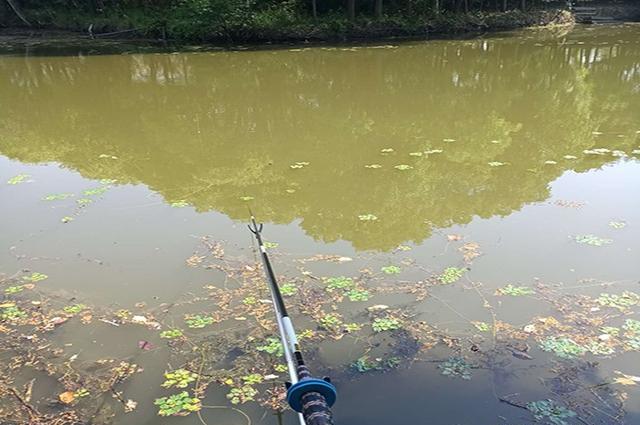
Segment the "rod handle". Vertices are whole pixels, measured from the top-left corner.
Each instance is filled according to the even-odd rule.
[[[328,379],[321,379],[306,377],[288,388],[287,395],[287,400],[292,409],[302,414],[307,425],[333,425],[333,416],[330,408],[335,403],[337,396],[337,392],[335,388]]]
[[[301,397],[302,407],[302,414],[305,421],[306,425],[334,425],[332,412],[326,401],[325,397],[321,394],[317,392],[307,392]]]

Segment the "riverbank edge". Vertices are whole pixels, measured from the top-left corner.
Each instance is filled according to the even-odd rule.
[[[453,14],[443,14],[426,19],[409,22],[393,17],[387,17],[377,21],[362,19],[342,25],[333,25],[329,22],[302,22],[279,28],[267,27],[258,27],[244,28],[224,34],[208,34],[197,39],[172,37],[165,34],[109,25],[105,26],[106,32],[80,31],[74,28],[54,27],[49,26],[36,28],[22,27],[0,28],[0,36],[5,42],[13,37],[23,40],[30,39],[41,41],[65,41],[94,39],[99,40],[130,41],[168,41],[179,44],[196,43],[226,44],[241,43],[265,44],[278,43],[337,42],[355,42],[432,37],[458,37],[485,32],[494,32],[535,27],[551,27],[575,24],[575,17],[572,12],[562,9],[526,11],[513,10],[504,12]]]

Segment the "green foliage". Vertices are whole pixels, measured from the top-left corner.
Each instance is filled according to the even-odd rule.
[[[28,276],[23,276],[22,279],[26,281],[33,282],[38,282],[44,280],[48,278],[48,276],[44,274],[36,272],[35,272]]]
[[[572,359],[584,355],[587,350],[586,348],[576,343],[569,338],[563,337],[558,338],[553,336],[547,338],[540,343],[540,348],[545,351],[554,353],[559,357],[566,359]]]
[[[256,350],[280,357],[283,357],[284,352],[282,344],[278,338],[272,337],[268,337],[265,344],[260,346],[256,346]]]
[[[24,182],[31,176],[27,174],[20,174],[10,178],[7,182],[7,184],[12,185],[16,185]]]
[[[400,267],[393,265],[388,265],[390,266],[385,266],[381,268],[381,271],[386,274],[397,274],[401,273],[401,271]]]
[[[90,395],[90,392],[85,388],[81,388],[73,392],[76,398],[82,398],[86,397]]]
[[[374,332],[379,332],[396,330],[401,328],[402,326],[401,322],[397,319],[392,317],[386,318],[378,318],[374,319],[372,326]]]
[[[8,295],[10,295],[18,293],[23,291],[24,287],[23,285],[13,285],[15,286],[10,286],[6,288],[5,287],[4,293]]]
[[[263,246],[264,244],[265,248],[270,249],[277,248],[279,244],[274,242],[264,241]]]
[[[585,235],[579,235],[575,237],[575,241],[580,244],[584,244],[592,246],[601,246],[611,244],[614,240],[601,238],[592,234]]]
[[[457,377],[461,378],[465,380],[470,380],[472,376],[471,369],[471,365],[465,361],[462,357],[451,357],[438,367],[442,370],[441,374],[446,376],[453,377]]]
[[[553,425],[565,425],[569,422],[565,420],[578,416],[574,411],[570,410],[550,399],[538,401],[531,402],[526,405],[527,409],[532,413],[536,420],[540,421],[547,422]]]
[[[211,316],[194,315],[190,315],[185,318],[185,322],[189,328],[195,329],[199,329],[203,328],[208,325],[214,324],[214,320]]]
[[[464,274],[467,270],[463,268],[451,267],[447,267],[443,272],[438,278],[439,281],[444,284],[449,284],[457,282]]]
[[[68,314],[74,315],[79,313],[87,308],[87,306],[83,304],[72,304],[74,305],[65,306],[63,309],[64,312]]]
[[[192,398],[187,391],[183,391],[183,392],[166,397],[159,398],[154,401],[154,403],[159,409],[158,415],[162,416],[184,415],[201,409],[201,404],[199,398]]]
[[[178,329],[170,329],[163,331],[160,333],[160,337],[164,339],[175,339],[180,338],[184,336],[182,330]]]
[[[293,283],[286,283],[280,286],[280,290],[283,296],[292,296],[297,293],[297,288],[295,284]]]
[[[368,355],[364,355],[359,358],[351,364],[351,368],[360,373],[366,373],[372,371],[384,371],[390,369],[397,368],[401,363],[401,359],[398,357],[391,357],[387,359],[382,358],[370,359]]]
[[[324,283],[327,283],[327,291],[331,292],[332,291],[340,289],[344,290],[348,290],[354,287],[354,283],[352,279],[344,276],[340,276],[338,277],[334,277],[326,279]]]
[[[617,309],[621,311],[624,311],[633,306],[640,304],[640,295],[630,291],[624,291],[621,295],[613,294],[602,293],[596,301],[601,305]]]
[[[255,396],[259,393],[256,389],[249,385],[245,385],[238,388],[232,388],[226,396],[232,404],[240,404],[244,403],[248,401],[255,401]]]
[[[0,320],[5,321],[12,321],[20,319],[26,317],[27,313],[22,310],[14,305],[4,306],[0,312]]]
[[[197,379],[198,375],[185,369],[178,369],[171,372],[165,372],[164,376],[166,380],[162,385],[162,387],[167,388],[175,387],[180,388],[186,388],[189,384]]]
[[[484,322],[472,322],[472,323],[476,328],[478,330],[482,332],[488,332],[491,330],[491,326],[488,324]]]
[[[346,332],[351,333],[356,332],[362,329],[362,327],[360,324],[354,323],[348,323],[344,325],[344,327]]]
[[[497,290],[498,295],[521,296],[531,295],[535,294],[535,290],[529,287],[523,286],[516,286],[509,284],[504,287]]]
[[[360,289],[352,289],[345,293],[345,295],[350,299],[348,300],[356,302],[359,301],[366,301],[369,299],[370,295],[369,291]]]

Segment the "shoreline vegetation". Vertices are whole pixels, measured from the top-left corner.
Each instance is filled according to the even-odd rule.
[[[394,0],[369,2],[350,0],[342,3],[290,0],[276,3],[270,0],[55,0],[0,0],[0,36],[16,36],[48,39],[80,37],[137,40],[168,40],[174,42],[228,43],[248,42],[255,43],[293,43],[332,41],[356,41],[455,35],[467,33],[570,24],[575,22],[574,15],[561,7],[565,5],[529,0],[503,0],[492,2],[476,0]]]

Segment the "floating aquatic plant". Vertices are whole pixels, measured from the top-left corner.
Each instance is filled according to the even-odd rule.
[[[274,242],[264,241],[263,245],[268,249],[273,249],[278,247],[279,245],[278,243]]]
[[[4,293],[8,295],[12,295],[23,291],[24,290],[24,286],[22,285],[13,285],[15,286],[10,286],[6,288],[5,287]]]
[[[618,309],[618,310],[623,311],[627,310],[630,307],[640,304],[640,295],[630,291],[624,291],[621,295],[604,293],[600,294],[599,298],[596,300],[600,305]]]
[[[621,229],[625,227],[626,227],[626,222],[620,221],[610,221],[609,224],[609,226],[615,229]]]
[[[7,305],[6,307],[2,307],[2,309],[0,312],[0,320],[4,321],[6,320],[11,321],[26,317],[27,313],[22,310],[14,305]]]
[[[345,324],[344,327],[346,332],[351,333],[356,332],[362,329],[362,327],[360,324],[354,323],[347,323],[349,324]]]
[[[72,305],[66,306],[62,309],[65,313],[74,315],[79,313],[87,308],[87,306],[83,304],[74,304]]]
[[[575,241],[580,244],[584,244],[592,246],[601,246],[613,243],[613,239],[608,239],[602,238],[592,234],[588,234],[586,235],[578,235],[575,237]]]
[[[249,385],[245,385],[238,388],[232,388],[226,397],[229,399],[232,404],[241,404],[250,401],[254,401],[258,391],[254,388]]]
[[[194,315],[185,317],[185,322],[189,328],[196,329],[203,328],[208,325],[213,324],[214,320],[211,316]]]
[[[550,399],[527,403],[526,408],[532,413],[536,420],[549,422],[553,425],[566,425],[567,423],[566,419],[572,418],[578,416],[575,412],[561,405]]]
[[[70,193],[62,193],[58,194],[51,194],[46,196],[41,199],[45,201],[63,200],[74,196],[74,194]]]
[[[7,184],[14,185],[16,185],[24,182],[31,176],[27,174],[20,174],[10,178],[7,182]]]
[[[326,279],[327,287],[326,289],[329,291],[340,289],[350,289],[354,287],[354,283],[352,279],[344,276],[340,276],[338,277],[334,277]]]
[[[465,273],[466,269],[462,268],[452,267],[448,267],[438,276],[438,280],[444,284],[449,284],[457,282]]]
[[[349,299],[351,301],[366,301],[369,299],[370,295],[369,291],[360,289],[352,289],[345,293],[345,294]]]
[[[199,399],[194,397],[190,397],[189,393],[185,391],[166,397],[159,398],[154,401],[154,403],[159,409],[158,415],[162,416],[182,416],[201,409],[201,403]]]
[[[102,186],[97,188],[89,189],[82,192],[86,196],[96,196],[104,194],[109,188],[108,186]]]
[[[540,348],[545,351],[554,353],[559,357],[566,359],[572,359],[584,355],[587,349],[573,341],[572,339],[564,337],[557,338],[557,337],[552,336],[547,338],[540,343]]]
[[[486,332],[490,331],[491,327],[490,325],[485,322],[481,322],[475,321],[471,323],[476,327],[476,329],[482,332]]]
[[[521,296],[531,295],[535,294],[535,290],[529,287],[525,286],[516,286],[509,284],[504,287],[499,289],[496,291],[497,295]]]
[[[441,369],[441,374],[446,376],[453,377],[457,377],[461,378],[465,380],[470,380],[472,376],[471,365],[464,360],[464,359],[460,357],[455,356],[450,358],[440,365],[439,364],[439,369]]]
[[[379,332],[395,330],[400,329],[402,325],[398,319],[391,317],[386,318],[375,318],[372,327],[375,332]]]
[[[286,283],[280,286],[281,295],[285,296],[293,296],[298,290],[295,284],[293,283]]]
[[[609,345],[604,342],[592,341],[585,345],[585,349],[595,355],[602,356],[609,356],[615,353],[615,349]]]
[[[171,329],[163,331],[160,333],[160,337],[164,339],[175,339],[180,338],[184,336],[182,330],[178,329]]]
[[[381,271],[385,273],[386,274],[399,274],[401,271],[400,267],[394,265],[391,265],[387,266],[381,267]]]
[[[87,198],[81,198],[76,200],[76,203],[81,207],[85,206],[93,202],[91,199]]]
[[[265,344],[260,346],[256,346],[256,350],[280,357],[284,354],[282,343],[277,338],[273,337],[268,337]]]
[[[192,372],[185,369],[178,369],[171,372],[165,372],[164,376],[165,378],[165,382],[161,386],[165,388],[169,388],[173,387],[180,388],[186,388],[189,384],[197,379],[198,375]]]
[[[622,327],[624,330],[630,333],[640,335],[640,321],[633,319],[626,319],[625,323]]]
[[[74,218],[70,216],[66,216],[61,219],[62,224],[63,223],[68,223],[74,220]]]
[[[361,214],[363,215],[358,215],[359,220],[362,221],[375,221],[379,218],[378,217],[372,214]]]
[[[335,330],[341,326],[342,322],[339,316],[335,314],[327,314],[320,319],[319,322],[323,327],[329,330]]]
[[[253,374],[246,375],[240,378],[248,385],[259,384],[263,382],[264,379],[262,375],[253,373]]]
[[[48,276],[44,274],[36,272],[35,272],[31,274],[32,275],[22,277],[23,280],[31,282],[38,282],[44,280],[48,278]]]
[[[242,302],[245,305],[253,305],[257,304],[258,300],[256,297],[252,296],[248,296],[243,299]]]

